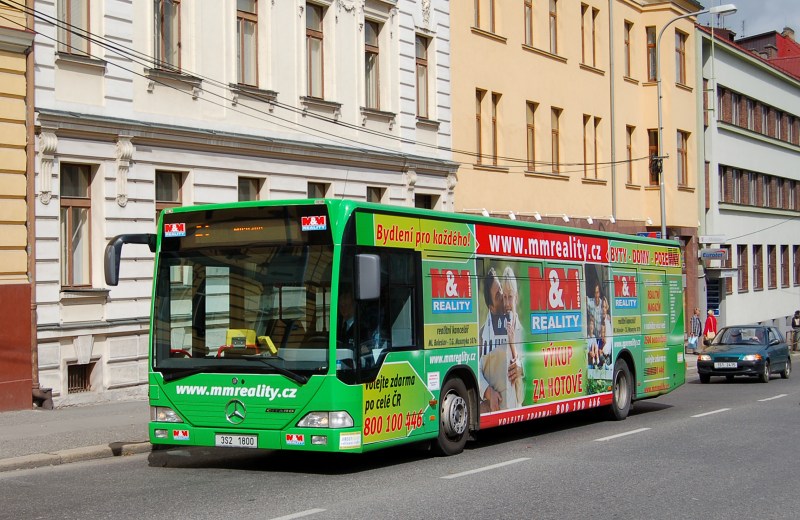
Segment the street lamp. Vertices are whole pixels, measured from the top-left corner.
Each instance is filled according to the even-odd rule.
[[[658,147],[657,168],[660,180],[661,238],[667,238],[666,229],[665,190],[664,181],[663,166],[660,166],[663,159],[663,138],[662,103],[662,83],[660,67],[660,43],[662,35],[668,26],[674,22],[681,19],[697,16],[704,14],[716,14],[722,16],[735,13],[738,10],[734,4],[725,4],[698,11],[675,17],[667,22],[659,32],[656,44],[656,69],[658,112]]]

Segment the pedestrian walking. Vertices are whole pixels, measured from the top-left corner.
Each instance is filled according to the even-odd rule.
[[[706,346],[710,345],[717,333],[717,320],[712,309],[709,309],[707,315],[708,313],[705,323],[704,330],[703,328],[704,343]]]
[[[800,340],[800,310],[796,310],[793,317],[791,321],[792,333],[792,350],[797,352],[798,348],[798,340]]]
[[[700,319],[700,312],[699,308],[695,308],[691,319],[689,336],[687,346],[688,353],[697,354],[698,352],[698,346],[699,338],[702,332],[702,323]]]

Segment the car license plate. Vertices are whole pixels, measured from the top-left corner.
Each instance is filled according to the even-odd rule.
[[[247,435],[225,434],[215,434],[215,446],[220,447],[252,448],[257,448],[258,444],[256,435]]]
[[[715,362],[714,364],[714,368],[717,369],[733,368],[737,368],[737,362]]]

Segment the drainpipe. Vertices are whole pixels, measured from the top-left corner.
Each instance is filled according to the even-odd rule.
[[[609,0],[609,50],[610,98],[610,119],[611,157],[611,178],[612,200],[611,198],[612,207],[611,214],[616,220],[617,216],[617,202],[616,197],[617,193],[616,184],[616,170],[615,121],[615,84],[614,33],[613,29],[614,19],[614,14],[613,7],[616,0]]]
[[[30,306],[31,310],[30,319],[30,331],[32,374],[32,397],[35,404],[45,409],[53,409],[52,389],[42,389],[40,385],[38,365],[37,311],[36,292],[36,260],[35,207],[36,203],[35,184],[35,134],[34,125],[35,89],[34,76],[35,72],[34,55],[34,47],[33,43],[26,53],[26,159],[27,237],[28,250],[27,265],[29,282],[31,287]],[[34,19],[32,14],[34,7],[34,0],[26,0],[26,6],[28,13],[26,17],[26,26],[33,31]]]

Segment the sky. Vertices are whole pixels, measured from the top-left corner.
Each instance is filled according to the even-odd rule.
[[[745,36],[751,36],[774,30],[780,32],[787,26],[795,30],[797,40],[800,40],[800,0],[699,0],[700,4],[707,8],[723,4],[733,3],[737,8],[737,12],[726,16],[714,26],[722,26],[735,32],[737,38]],[[707,25],[711,24],[711,16],[704,15],[698,18],[701,24]]]

